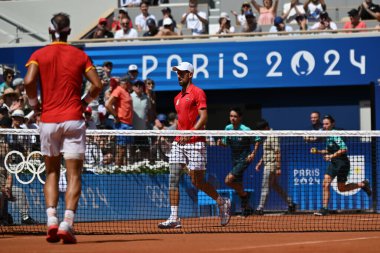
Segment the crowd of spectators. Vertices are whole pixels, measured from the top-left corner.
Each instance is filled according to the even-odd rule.
[[[263,26],[269,26],[269,32],[293,32],[292,24],[300,27],[295,31],[302,31],[313,30],[317,31],[332,30],[337,30],[338,26],[331,17],[328,12],[328,7],[325,0],[307,0],[303,2],[296,0],[291,0],[285,3],[282,7],[282,13],[279,13],[279,0],[263,0],[261,4],[254,0],[242,2],[240,11],[231,10],[231,14],[235,17],[235,21],[236,27],[232,25],[229,15],[225,12],[220,12],[219,23],[219,28],[211,33],[223,35],[237,33],[264,32]],[[182,14],[181,18],[178,23],[173,17],[171,7],[162,7],[162,17],[159,19],[149,12],[149,7],[152,1],[146,1],[124,1],[124,7],[120,8],[118,13],[118,17],[113,20],[112,24],[108,24],[107,18],[100,18],[97,27],[91,36],[94,38],[113,38],[117,39],[136,38],[141,36],[148,37],[181,36],[183,27],[190,31],[192,35],[196,35],[209,34],[209,18],[208,13],[198,10],[198,4],[197,0],[189,0],[188,10]],[[344,29],[360,29],[367,28],[365,20],[378,20],[380,23],[380,6],[372,2],[372,0],[364,0],[358,8],[352,8],[347,14],[347,18],[341,20],[347,20],[342,27]],[[140,8],[140,14],[135,17],[128,16],[128,8]],[[376,26],[368,28],[379,28],[380,24]]]

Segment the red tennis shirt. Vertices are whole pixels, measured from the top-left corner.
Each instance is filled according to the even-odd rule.
[[[185,93],[180,92],[174,99],[174,103],[177,114],[178,120],[177,126],[177,130],[192,130],[198,120],[199,114],[198,110],[207,108],[205,92],[201,89],[193,84],[190,84],[187,88]],[[189,143],[197,142],[201,141],[204,142],[206,137],[193,136],[189,141]],[[179,141],[180,137],[177,136],[175,140]]]
[[[89,57],[82,50],[63,42],[53,42],[53,43],[38,50],[33,53],[27,62],[26,67],[32,64],[38,65],[39,71],[39,78],[41,89],[42,108],[41,121],[47,123],[57,123],[72,120],[79,120],[83,119],[82,112],[81,94],[83,78],[83,74],[94,67]]]

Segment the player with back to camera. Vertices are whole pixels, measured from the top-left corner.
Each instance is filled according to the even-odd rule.
[[[323,160],[330,162],[327,168],[324,176],[323,185],[323,199],[322,208],[317,212],[313,214],[319,216],[324,216],[329,213],[328,209],[328,205],[330,197],[330,186],[334,178],[337,177],[338,187],[339,192],[345,192],[354,190],[360,188],[366,192],[368,196],[371,196],[372,192],[369,185],[368,179],[358,183],[347,183],[347,178],[349,174],[350,170],[350,162],[347,156],[347,147],[342,137],[338,136],[330,136],[326,138],[326,149],[322,150],[318,150],[317,148],[311,148],[310,153],[315,154],[319,154],[323,155]],[[322,123],[324,131],[333,131],[335,126],[335,120],[331,115],[326,115],[323,119]]]
[[[169,159],[169,193],[171,209],[171,216],[165,221],[158,224],[159,229],[177,228],[181,228],[181,222],[178,214],[179,204],[179,184],[181,171],[188,167],[192,184],[198,189],[203,191],[209,196],[216,201],[219,207],[221,221],[221,225],[224,226],[228,224],[230,220],[230,215],[231,203],[229,199],[222,198],[211,184],[205,181],[206,163],[206,152],[205,137],[193,136],[177,136],[173,142]],[[203,130],[208,119],[206,97],[204,91],[193,84],[192,81],[194,70],[193,65],[187,62],[183,62],[171,69],[177,72],[178,81],[183,90],[174,98],[174,103],[178,118],[177,130]]]
[[[85,150],[85,135],[86,127],[82,114],[89,103],[96,98],[102,89],[102,84],[99,78],[90,58],[81,50],[66,43],[70,32],[70,17],[64,13],[59,13],[54,15],[50,22],[49,32],[52,38],[52,44],[39,49],[32,54],[26,65],[28,69],[25,79],[25,86],[31,107],[36,111],[42,109],[40,127],[41,151],[44,156],[46,169],[46,181],[44,189],[47,218],[47,234],[46,241],[51,242],[59,242],[61,238],[64,243],[76,243],[73,224],[76,211],[81,191],[81,175]],[[57,209],[59,193],[58,188],[62,155],[65,160],[68,184],[65,199],[65,211],[63,221],[58,225]],[[82,80],[83,75],[91,82],[91,86],[87,94],[81,100]],[[40,83],[41,97],[41,106],[37,97],[38,92],[37,83],[38,78]]]

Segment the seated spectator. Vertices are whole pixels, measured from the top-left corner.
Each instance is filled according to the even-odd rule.
[[[173,22],[171,18],[165,18],[163,22],[163,28],[158,32],[156,36],[158,37],[165,36],[177,36],[182,35],[177,32],[175,32]]]
[[[129,7],[127,8],[133,7],[137,7],[141,4],[141,0],[122,0],[121,3],[122,6],[125,7]]]
[[[148,31],[148,27],[146,23],[146,22],[148,19],[152,19],[156,21],[156,19],[154,15],[149,14],[148,9],[149,11],[149,4],[146,2],[144,1],[140,3],[140,8],[141,14],[135,17],[135,22],[136,28],[138,32],[147,31]]]
[[[158,114],[153,127],[153,130],[161,130],[166,129],[167,121],[167,116],[164,114]]]
[[[246,1],[247,2],[243,2],[243,4],[242,4],[240,13],[239,15],[236,11],[232,11],[231,9],[231,13],[235,16],[236,26],[242,26],[242,27],[246,24],[245,13],[245,12],[250,11],[252,12],[252,8],[251,7],[250,2]]]
[[[326,11],[327,6],[326,5],[325,0],[306,0],[304,4],[304,9],[306,13],[308,21],[311,22],[318,22],[320,13]]]
[[[173,25],[176,29],[177,25],[177,23],[176,22],[171,14],[171,10],[170,7],[166,7],[161,10],[163,17],[163,18],[158,21],[158,25],[157,25],[159,29],[163,28],[163,21],[165,18],[169,18],[172,19]]]
[[[346,22],[344,25],[343,29],[362,29],[367,28],[366,24],[364,21],[360,21],[359,11],[357,9],[353,9],[348,12],[348,13],[350,20],[351,21]]]
[[[93,38],[113,38],[113,33],[109,31],[107,25],[108,27],[107,19],[105,18],[100,18],[98,22],[97,28],[96,29],[93,34]]]
[[[101,148],[100,147],[100,143],[96,141],[98,136],[86,136],[86,147],[84,161],[85,167],[86,167],[88,171],[94,171],[93,167],[101,165],[103,165],[103,153]]]
[[[12,114],[13,111],[19,107],[19,101],[17,101],[18,97],[18,93],[17,93],[11,88],[7,88],[4,92],[2,97],[3,101],[4,101],[3,106],[7,107],[9,114]]]
[[[115,20],[113,22],[111,26],[111,31],[114,35],[115,34],[117,30],[121,30],[122,28],[121,24],[120,24],[122,19],[124,18],[128,18],[128,20],[130,20],[129,24],[129,28],[133,28],[132,20],[131,19],[128,13],[127,8],[120,8],[118,14],[118,18]]]
[[[174,112],[170,112],[172,113],[169,113],[167,118],[168,122],[168,125],[166,129],[169,130],[175,130],[177,129],[177,125],[178,119],[177,114]]]
[[[285,21],[287,23],[292,23],[292,24],[296,23],[296,19],[295,21],[296,16],[303,14],[305,14],[304,5],[297,0],[291,0],[291,2],[289,3],[285,3],[283,7],[283,13],[282,17]]]
[[[243,33],[258,32],[262,32],[262,30],[261,26],[259,26],[256,20],[256,16],[250,11],[247,11],[245,14],[246,19],[246,23],[244,27],[242,27],[242,31]]]
[[[9,118],[9,116],[10,116],[7,108],[8,107],[2,106],[0,108],[0,120],[7,118]]]
[[[150,19],[147,19],[146,23],[148,27],[148,31],[143,34],[144,37],[152,37],[156,35],[159,31],[159,30],[154,19],[148,18]]]
[[[0,96],[2,96],[4,92],[7,88],[11,88],[12,86],[12,82],[15,76],[15,74],[13,70],[8,68],[5,68],[3,72],[3,76],[4,82],[0,84]]]
[[[225,34],[234,33],[235,31],[235,27],[231,25],[231,20],[226,12],[222,12],[220,15],[219,21],[219,29],[217,32],[217,34]]]
[[[309,30],[308,27],[308,20],[306,15],[305,14],[301,14],[299,15],[295,18],[299,27],[298,31],[305,31]]]
[[[116,32],[114,38],[117,39],[138,38],[138,34],[137,32],[134,28],[130,28],[129,26],[130,20],[127,18],[123,18],[121,23],[122,29],[117,31]]]
[[[293,30],[291,26],[285,25],[284,20],[282,17],[278,16],[274,19],[274,26],[271,27],[269,31],[269,32],[273,33],[278,32],[292,32]]]
[[[376,4],[373,3],[372,0],[366,0],[358,7],[359,13],[361,20],[365,20],[376,19],[379,21],[380,21],[380,6]]]
[[[320,12],[320,17],[319,22],[315,23],[310,29],[311,30],[337,30],[337,24],[332,21],[327,12],[322,12],[321,14]]]
[[[24,79],[22,78],[16,78],[14,79],[12,84],[13,84],[14,91],[26,97],[27,98],[25,89],[24,84]]]
[[[269,25],[273,24],[274,19],[277,13],[278,3],[280,1],[276,0],[274,2],[274,4],[272,0],[263,0],[263,6],[259,5],[255,0],[251,0],[252,4],[259,13],[259,17],[257,23],[260,25]]]
[[[209,23],[208,18],[206,13],[202,11],[198,11],[198,4],[196,0],[190,0],[189,3],[189,8],[187,12],[183,14],[182,18],[181,19],[181,23],[184,24],[186,23],[187,28],[192,30],[192,35],[196,35],[207,34],[208,32],[208,25]]]

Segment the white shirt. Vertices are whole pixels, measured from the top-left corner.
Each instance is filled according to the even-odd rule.
[[[295,24],[297,23],[295,19],[296,15],[297,17],[297,13],[295,9],[296,7],[300,14],[305,14],[305,11],[303,7],[303,4],[298,4],[293,8],[292,8],[290,12],[285,21],[287,23]],[[288,12],[288,11],[291,7],[291,3],[287,3],[283,5],[283,12],[284,14]]]
[[[137,38],[138,36],[137,30],[133,28],[132,28],[127,32],[129,33],[124,33],[124,31],[125,30],[121,29],[115,32],[114,39],[118,39],[133,38]]]
[[[244,14],[239,14],[237,17],[237,18],[240,23],[242,27],[244,27],[246,23],[246,19]]]
[[[311,22],[318,22],[319,20],[320,13],[323,12],[323,8],[320,2],[316,5],[312,2],[310,2],[308,5],[308,21]]]
[[[293,30],[294,29],[290,26],[287,26],[286,24],[285,28],[285,32],[292,32]],[[278,31],[276,26],[272,26],[269,31],[270,32],[274,33],[275,32],[280,32]],[[278,35],[272,34],[269,36],[276,36]]]
[[[331,30],[337,30],[337,26],[336,23],[335,23],[331,21],[330,22],[330,26]],[[310,29],[311,30],[318,30],[320,23],[318,22],[314,24]]]
[[[205,30],[203,24],[195,14],[191,13],[188,13],[190,14],[186,17],[186,21],[187,27],[188,29],[192,29],[193,35],[198,35],[203,34]],[[197,14],[201,17],[207,20],[208,20],[207,15],[205,12],[199,11]],[[187,15],[184,12],[183,17]]]
[[[127,6],[131,4],[134,6],[139,6],[141,2],[141,0],[120,0],[120,6]]]
[[[150,101],[148,98],[146,94],[142,94],[139,98],[135,92],[131,92],[131,96],[133,104],[133,128],[136,130],[147,130],[147,120],[148,110],[149,110],[151,106]]]
[[[157,22],[156,19],[154,15],[150,15],[146,17],[142,14],[139,14],[137,17],[136,15],[135,22],[136,27],[137,25],[141,26],[143,31],[148,31],[149,29],[147,25],[146,24],[146,20],[150,18],[155,20],[157,24]]]

